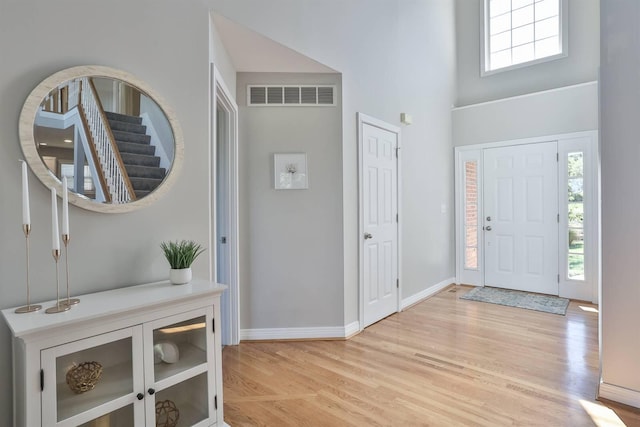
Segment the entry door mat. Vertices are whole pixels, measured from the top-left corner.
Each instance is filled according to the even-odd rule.
[[[569,299],[514,290],[512,290],[488,287],[476,287],[459,298],[464,299],[514,307],[538,311],[560,315],[566,315],[567,308],[569,304]]]

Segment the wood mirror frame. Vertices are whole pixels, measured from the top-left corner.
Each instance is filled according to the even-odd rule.
[[[104,66],[77,66],[60,71],[43,80],[30,94],[25,101],[19,120],[19,134],[21,146],[25,159],[33,172],[47,188],[56,188],[58,194],[62,194],[62,186],[61,179],[56,176],[44,162],[38,150],[38,144],[35,133],[36,125],[36,118],[46,97],[58,88],[69,82],[85,77],[90,78],[104,78],[123,82],[138,91],[156,104],[164,115],[173,135],[174,145],[173,159],[170,164],[161,183],[149,193],[132,201],[122,202],[100,202],[73,191],[68,192],[69,202],[79,207],[92,211],[104,213],[116,213],[129,212],[150,205],[166,193],[174,183],[181,168],[184,156],[184,142],[180,127],[174,112],[158,94],[143,81],[127,72]]]

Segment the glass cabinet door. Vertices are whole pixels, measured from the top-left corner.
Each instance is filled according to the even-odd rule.
[[[156,425],[171,425],[170,420],[180,420],[178,425],[185,426],[193,426],[202,423],[209,426],[210,422],[206,422],[209,418],[209,396],[207,384],[207,373],[205,372],[156,393],[155,402],[155,411]]]
[[[153,395],[155,399],[146,399],[147,409],[147,419],[154,417],[157,425],[169,425],[179,417],[179,425],[190,426],[202,424],[209,425],[209,419],[213,416],[215,396],[209,396],[208,384],[214,384],[213,353],[213,341],[212,320],[213,312],[212,307],[166,318],[145,324],[145,371],[149,395]]]
[[[81,424],[80,427],[134,427],[134,410],[133,403],[112,412],[101,416],[88,422]]]
[[[86,426],[134,425],[134,406],[138,400],[133,390],[143,390],[143,378],[140,368],[141,364],[142,334],[141,327],[119,330],[44,350],[41,354],[43,389],[42,395],[43,425],[65,426],[88,425]],[[138,409],[138,417],[144,417],[142,411]]]

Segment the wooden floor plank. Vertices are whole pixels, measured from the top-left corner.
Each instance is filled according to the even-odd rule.
[[[598,314],[580,307],[597,308],[590,304],[572,301],[566,316],[562,316],[459,299],[470,287],[460,286],[445,290],[425,301],[373,325],[347,341],[247,342],[223,350],[225,421],[232,426],[503,426],[511,425],[554,426],[640,426],[640,411],[624,406],[594,401],[598,379]]]

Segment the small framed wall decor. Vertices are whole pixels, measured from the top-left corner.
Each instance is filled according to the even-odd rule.
[[[308,181],[307,158],[306,153],[276,153],[274,156],[274,187],[276,190],[283,189],[289,190],[294,189],[308,189]]]

